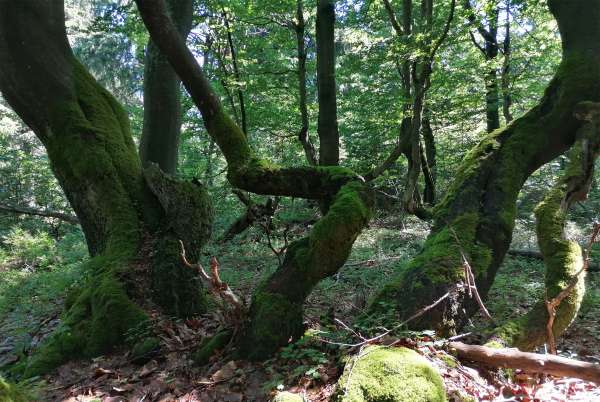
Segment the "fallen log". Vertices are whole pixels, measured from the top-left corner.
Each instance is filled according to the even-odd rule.
[[[549,354],[541,354],[522,352],[517,349],[508,349],[504,348],[500,349],[476,345],[470,345],[459,342],[448,342],[448,349],[462,359],[483,363],[490,366],[519,369],[529,373],[540,373],[563,377],[572,377],[594,382],[600,385],[600,365],[567,358]]]

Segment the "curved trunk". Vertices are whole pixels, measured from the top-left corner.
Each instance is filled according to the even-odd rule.
[[[555,0],[549,2],[551,10],[557,19],[563,42],[563,61],[539,105],[506,127],[490,134],[465,157],[455,180],[442,202],[436,207],[434,227],[422,251],[409,265],[394,282],[384,288],[374,300],[370,309],[371,314],[391,314],[396,318],[408,317],[420,306],[427,305],[436,300],[459,282],[466,281],[461,252],[466,255],[475,275],[480,294],[485,297],[494,279],[497,270],[510,244],[516,211],[516,198],[525,180],[538,168],[567,150],[571,145],[581,124],[573,115],[576,105],[583,101],[598,101],[600,97],[600,26],[596,23],[600,15],[600,0],[565,2]],[[458,294],[442,303],[427,316],[414,323],[416,327],[435,327],[443,333],[452,333],[466,319],[461,313],[465,294]],[[467,310],[473,311],[472,302]]]
[[[179,261],[177,238],[181,238],[196,250],[206,240],[210,229],[210,210],[205,193],[194,184],[177,182],[167,178],[156,167],[143,172],[129,129],[128,118],[120,105],[87,71],[73,56],[66,37],[63,4],[59,1],[41,3],[34,0],[17,1],[0,4],[0,90],[11,106],[34,131],[46,148],[52,169],[79,219],[92,257],[88,268],[90,277],[63,318],[63,325],[31,360],[26,373],[31,376],[42,373],[71,357],[96,355],[124,342],[126,332],[147,319],[140,302],[152,299],[169,313],[186,315],[204,310],[204,300],[191,273]],[[161,188],[169,187],[168,198]],[[190,206],[195,207],[193,211],[183,211]]]
[[[582,103],[577,107],[576,116],[583,117],[584,124],[578,134],[578,139],[569,153],[569,162],[565,173],[558,182],[547,194],[535,210],[537,237],[546,268],[545,286],[546,290],[545,299],[537,303],[529,313],[500,327],[492,339],[528,351],[545,343],[554,346],[553,340],[561,335],[576,317],[585,292],[585,270],[588,264],[584,263],[585,257],[579,244],[566,238],[565,228],[568,212],[573,203],[586,199],[594,173],[594,165],[600,149],[600,104]],[[562,298],[563,291],[565,295],[559,302],[551,322],[552,340],[548,340],[548,330],[547,325],[549,321],[548,303],[558,297]]]
[[[180,81],[165,57],[150,39],[147,46],[144,65],[144,124],[139,149],[140,157],[144,166],[148,166],[152,162],[157,163],[162,170],[170,174],[176,174],[181,124],[181,96]],[[182,37],[186,38],[192,26],[193,6],[193,0],[168,0],[170,14]]]
[[[330,166],[284,168],[257,157],[250,147],[243,132],[224,111],[219,100],[194,57],[174,28],[167,14],[163,0],[136,0],[143,19],[152,37],[169,59],[202,115],[206,129],[224,154],[228,167],[228,179],[234,186],[257,194],[291,196],[321,200],[332,200],[327,213],[316,223],[308,236],[291,244],[279,269],[258,288],[253,298],[249,316],[240,339],[243,353],[250,358],[259,359],[268,357],[292,338],[301,335],[304,299],[321,279],[333,275],[344,263],[355,239],[368,222],[372,207],[372,192],[361,177],[347,168]]]

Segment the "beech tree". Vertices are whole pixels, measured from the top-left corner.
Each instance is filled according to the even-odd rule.
[[[208,197],[202,186],[194,183],[181,182],[165,175],[156,166],[143,170],[130,131],[128,117],[113,96],[101,87],[73,55],[66,36],[63,1],[25,1],[0,3],[0,89],[3,96],[45,146],[54,172],[81,224],[92,259],[88,267],[91,277],[84,287],[70,296],[62,326],[29,363],[26,374],[31,375],[46,371],[74,356],[88,356],[100,354],[123,342],[126,331],[144,323],[147,316],[139,306],[156,304],[171,314],[185,316],[205,311],[205,301],[194,274],[180,262],[178,239],[182,239],[190,251],[197,252],[210,235],[212,215]]]
[[[600,15],[600,1],[571,1],[549,0],[549,9],[557,20],[562,40],[563,60],[539,104],[507,126],[491,133],[466,155],[452,185],[435,211],[433,228],[422,250],[399,276],[379,293],[371,304],[370,313],[379,320],[385,315],[392,316],[401,320],[411,315],[417,306],[427,305],[447,294],[452,294],[434,309],[411,324],[415,328],[434,328],[443,334],[455,334],[478,307],[474,301],[467,299],[467,293],[450,291],[457,283],[466,283],[463,253],[472,269],[480,294],[485,298],[494,280],[495,275],[510,245],[515,220],[517,196],[525,181],[539,167],[568,150],[575,141],[577,132],[587,121],[576,118],[575,113],[581,102],[598,102],[600,98],[600,26],[596,23]],[[550,298],[566,286],[564,281],[553,285]],[[561,232],[545,227],[537,230],[552,236],[560,236]]]
[[[158,305],[167,313],[185,316],[201,312],[205,308],[199,281],[180,260],[178,239],[182,240],[190,260],[194,262],[210,233],[212,213],[207,193],[198,182],[183,182],[163,173],[157,165],[142,163],[156,158],[137,155],[125,112],[112,95],[100,86],[72,53],[66,34],[62,1],[24,0],[0,3],[0,89],[6,100],[45,145],[54,171],[83,228],[91,256],[89,281],[69,297],[68,309],[60,329],[32,358],[25,372],[29,375],[41,373],[69,358],[104,353],[123,341],[127,332],[146,323],[145,311]],[[597,102],[600,94],[599,26],[600,0],[548,0],[563,37],[563,61],[539,105],[504,128],[494,131],[466,156],[451,188],[434,211],[434,227],[422,251],[399,277],[378,294],[368,311],[374,319],[404,320],[418,308],[440,299],[444,301],[412,323],[415,328],[435,328],[442,334],[454,333],[476,308],[465,292],[455,292],[456,285],[466,282],[465,256],[481,293],[485,297],[509,245],[514,225],[517,195],[530,173],[570,148],[589,119],[574,116],[584,102]],[[373,207],[373,191],[369,183],[374,171],[364,176],[339,165],[339,138],[336,116],[332,1],[318,1],[320,51],[319,86],[319,115],[320,158],[308,157],[311,166],[283,167],[263,158],[248,143],[249,134],[228,115],[184,39],[190,24],[177,25],[175,11],[162,0],[135,0],[153,41],[148,55],[157,54],[171,83],[165,93],[174,95],[178,76],[201,114],[207,132],[227,160],[227,179],[232,186],[255,194],[304,198],[324,202],[323,215],[305,237],[291,243],[279,268],[256,288],[237,339],[240,355],[252,359],[268,358],[281,346],[303,335],[303,303],[318,281],[335,274],[345,262],[357,237],[370,220]],[[414,92],[413,115],[406,132],[410,141],[411,173],[408,204],[413,204],[419,173],[425,167],[419,137],[428,126],[424,101],[435,52],[447,35],[454,9],[454,1],[445,27],[426,47],[425,56],[401,71]],[[307,55],[303,45],[304,22],[298,17],[297,30],[300,88],[302,94],[302,64]],[[433,1],[422,1],[423,28],[426,35],[432,34]],[[399,35],[412,29],[411,23],[400,27],[390,3],[386,2],[390,22]],[[301,141],[308,130],[306,108],[301,99],[302,119]],[[174,128],[178,113],[175,106],[167,108]],[[172,158],[176,135],[169,134],[169,154]],[[173,171],[172,159],[161,163],[164,170]],[[148,81],[148,108],[155,101]],[[552,292],[559,292],[565,284],[552,282]],[[297,2],[297,16],[302,15],[302,3]],[[561,182],[560,197],[568,191]],[[405,0],[405,13],[413,7]]]

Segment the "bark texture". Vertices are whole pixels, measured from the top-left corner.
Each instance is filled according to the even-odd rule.
[[[146,316],[136,300],[153,299],[170,314],[186,315],[203,310],[204,300],[193,277],[179,261],[177,243],[171,256],[169,242],[174,242],[180,235],[189,246],[197,248],[208,238],[211,216],[205,192],[190,183],[172,182],[178,197],[203,208],[188,215],[186,223],[195,226],[191,232],[177,222],[167,222],[175,212],[159,198],[156,189],[149,187],[130,133],[127,115],[111,94],[101,87],[73,55],[66,36],[62,1],[41,2],[33,0],[0,3],[0,90],[11,106],[34,131],[46,148],[54,172],[81,224],[92,258],[88,265],[89,281],[72,296],[60,328],[31,359],[26,370],[26,375],[40,374],[73,357],[101,354],[124,342],[126,331],[145,322]],[[143,253],[158,247],[160,251],[152,256]],[[168,269],[170,275],[155,279]],[[171,290],[176,288],[181,291],[175,296]]]
[[[167,56],[201,113],[207,130],[224,155],[228,166],[228,179],[234,186],[257,194],[291,196],[321,200],[331,200],[330,207],[322,219],[317,222],[307,237],[294,242],[289,247],[283,263],[274,274],[261,285],[253,296],[250,313],[241,338],[240,352],[251,359],[267,359],[280,347],[302,334],[303,301],[319,280],[336,273],[346,260],[355,239],[368,222],[372,207],[372,192],[361,177],[348,169],[336,166],[284,168],[258,157],[251,149],[243,132],[224,111],[218,98],[212,89],[202,70],[169,19],[163,0],[136,0],[139,10],[152,38]]]
[[[339,137],[337,115],[335,69],[335,36],[334,32],[335,22],[335,5],[333,0],[318,0],[316,28],[317,56],[317,77],[319,112],[318,120],[319,150],[319,165],[326,166],[339,165]]]
[[[600,104],[584,102],[578,105],[574,115],[581,117],[584,123],[578,134],[578,139],[569,153],[569,161],[565,172],[558,182],[547,194],[535,210],[537,239],[546,268],[546,277],[545,282],[546,292],[545,299],[539,301],[529,313],[518,319],[505,324],[497,330],[493,340],[529,351],[548,342],[546,326],[549,319],[546,303],[556,297],[565,289],[572,288],[559,305],[553,320],[552,331],[554,339],[558,338],[568,327],[575,318],[579,310],[585,291],[584,255],[578,242],[566,239],[565,227],[569,210],[573,203],[586,199],[593,178],[594,166],[600,147]]]
[[[515,218],[517,195],[526,179],[538,168],[567,150],[573,143],[582,123],[573,116],[577,104],[583,101],[597,102],[600,97],[600,27],[596,22],[600,16],[600,0],[563,2],[551,0],[548,4],[558,23],[563,43],[563,59],[554,78],[547,89],[539,105],[503,129],[496,130],[469,152],[463,161],[454,181],[444,198],[435,210],[434,226],[421,252],[398,277],[374,298],[370,311],[377,317],[381,315],[400,320],[409,316],[420,306],[427,305],[442,296],[454,285],[465,280],[461,252],[465,253],[473,269],[480,294],[485,297],[494,279],[497,270],[510,244]],[[465,317],[462,313],[465,300],[463,294],[448,300],[414,323],[414,328],[435,327],[442,333],[453,333],[464,321]],[[470,302],[466,310],[473,311]]]
[[[171,174],[175,174],[177,168],[179,143],[181,126],[181,96],[180,81],[164,56],[150,39],[146,50],[144,70],[144,124],[139,149],[140,157],[144,167],[151,163],[157,163],[164,172]],[[167,0],[170,14],[182,37],[186,38],[192,26],[193,0]]]

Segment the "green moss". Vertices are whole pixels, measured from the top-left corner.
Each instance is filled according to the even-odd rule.
[[[536,231],[540,250],[543,254],[546,271],[545,286],[547,299],[553,298],[569,285],[575,274],[579,273],[583,266],[582,248],[575,242],[567,240],[564,234],[568,209],[579,193],[583,192],[587,193],[588,171],[586,160],[589,156],[583,143],[584,138],[579,138],[569,153],[569,160],[564,174],[535,209],[536,223]],[[540,300],[526,315],[504,324],[494,332],[494,337],[509,345],[525,350],[531,350],[547,341],[546,328],[548,317],[545,300]],[[553,329],[555,338],[559,337],[576,317],[585,293],[585,275],[580,275],[576,285],[570,293],[561,303],[556,313]],[[587,146],[596,142],[586,137]],[[584,137],[590,133],[580,131],[580,137]],[[594,161],[588,161],[591,165]]]
[[[250,319],[245,333],[241,338],[241,354],[253,360],[258,360],[270,357],[280,347],[288,344],[291,339],[296,339],[303,334],[303,302],[314,287],[321,279],[333,275],[346,261],[356,238],[369,220],[373,203],[372,191],[361,182],[354,181],[344,185],[338,192],[325,216],[315,224],[308,237],[294,241],[288,248],[284,261],[277,271],[255,291],[250,310]]]
[[[143,364],[147,362],[151,359],[156,355],[160,348],[160,340],[155,337],[148,337],[140,342],[136,343],[132,349],[131,354],[131,358],[133,363],[138,364]]]
[[[228,330],[219,332],[212,337],[206,338],[202,341],[197,350],[192,354],[192,359],[196,365],[202,366],[208,363],[211,357],[217,350],[221,350],[225,348],[230,342],[232,337],[232,332]]]
[[[28,362],[24,375],[28,377],[44,374],[70,359],[95,356],[111,351],[114,347],[124,344],[126,332],[147,319],[145,313],[130,300],[125,287],[125,283],[120,277],[129,265],[129,261],[116,257],[111,258],[103,255],[93,258],[88,264],[88,268],[93,274],[70,309],[64,315],[62,324],[55,332],[32,356]]]
[[[211,136],[216,142],[226,158],[229,170],[235,170],[247,164],[253,157],[253,153],[249,146],[245,135],[242,131],[225,111],[219,110],[213,118],[207,121],[207,130]]]
[[[439,357],[447,366],[451,368],[455,368],[459,365],[456,359],[446,354],[441,354]]]
[[[257,289],[253,296],[250,313],[251,321],[247,326],[240,340],[239,355],[251,360],[263,360],[271,356],[281,346],[288,344],[290,338],[297,339],[303,334],[304,330],[302,322],[303,316],[302,303],[290,301],[286,296],[270,292],[263,289]]]
[[[0,376],[0,402],[29,402],[36,399],[31,393],[24,389],[16,385],[11,384],[7,382]]]
[[[378,346],[369,346],[347,364],[339,383],[338,402],[439,402],[446,401],[446,396],[442,380],[439,374],[427,360],[411,349],[403,348],[386,348]]]

